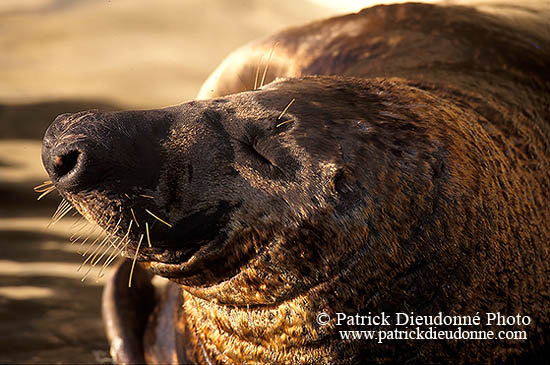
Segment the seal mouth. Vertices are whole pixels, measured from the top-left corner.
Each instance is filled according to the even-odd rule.
[[[81,243],[88,242],[89,247],[83,255],[85,258],[83,264],[97,265],[107,267],[118,257],[123,256],[151,267],[151,271],[159,275],[171,278],[181,277],[195,270],[194,266],[201,263],[209,254],[221,247],[226,239],[222,223],[216,220],[209,224],[197,214],[188,219],[172,222],[158,205],[154,192],[140,190],[133,193],[113,194],[106,191],[95,190],[77,194],[61,192],[63,198],[62,206],[67,212],[74,209],[91,225],[94,230],[102,229],[97,239],[83,238]]]
[[[184,240],[174,240],[173,237],[179,234],[171,236],[169,231],[167,232],[155,222],[149,226],[147,223],[144,233],[132,232],[129,236],[128,233],[132,227],[120,230],[113,235],[114,239],[124,243],[124,248],[120,253],[130,259],[135,259],[141,262],[148,262],[155,263],[159,268],[166,264],[166,268],[160,271],[170,273],[169,267],[175,268],[174,272],[183,270],[191,266],[198,261],[210,250],[212,250],[223,241],[224,235],[217,231],[216,239],[210,240],[206,240],[200,237],[188,237]],[[104,229],[108,235],[111,229]]]
[[[218,239],[209,242],[199,241],[189,241],[181,243],[184,248],[159,247],[159,243],[154,241],[144,243],[145,239],[135,240],[130,241],[128,247],[123,253],[126,258],[134,259],[137,255],[137,260],[144,263],[149,263],[153,271],[160,275],[170,277],[190,268],[218,246],[222,240],[223,235],[220,234]]]
[[[202,272],[205,266],[214,259],[215,260],[220,251],[223,250],[227,242],[226,235],[219,231],[216,238],[209,241],[199,240],[191,240],[180,242],[180,247],[176,248],[159,241],[147,239],[142,236],[139,240],[132,239],[126,244],[126,248],[120,254],[135,262],[139,262],[144,268],[152,272],[152,273],[183,284],[188,279]]]

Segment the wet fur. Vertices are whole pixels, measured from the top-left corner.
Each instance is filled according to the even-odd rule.
[[[103,180],[80,190],[60,179],[55,185],[79,210],[109,230],[108,215],[124,217],[121,232],[125,231],[132,206],[143,222],[146,207],[174,225],[173,229],[157,223],[152,229],[153,247],[140,250],[139,261],[147,268],[174,281],[148,319],[143,349],[146,361],[254,362],[449,362],[541,361],[549,354],[549,274],[550,210],[548,206],[550,119],[549,40],[527,30],[514,29],[503,19],[468,8],[412,4],[380,7],[292,29],[238,51],[203,86],[201,100],[150,112],[91,113],[73,131],[127,130],[125,137],[142,136],[139,126],[151,131],[141,145],[153,144],[149,173],[139,171],[140,149],[117,148],[131,167],[122,171],[106,163]],[[464,315],[492,312],[529,315],[533,322],[526,341],[350,341],[340,341],[335,323],[320,327],[315,320],[316,314],[412,312],[421,315],[449,314]],[[258,90],[234,94],[248,85],[258,63],[253,54],[267,53],[278,42],[267,79],[288,75]],[[136,309],[122,304],[127,294],[106,296],[106,301],[132,314]],[[133,259],[140,230],[135,230],[126,253]],[[119,140],[119,132],[103,137],[102,132],[90,138]],[[54,145],[55,126],[46,141]],[[65,127],[68,119],[62,116],[56,123]],[[154,199],[143,199],[140,194],[150,194]]]

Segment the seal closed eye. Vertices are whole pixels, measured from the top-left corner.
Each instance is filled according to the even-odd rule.
[[[115,361],[124,362],[177,363],[195,362],[325,363],[370,362],[501,362],[542,361],[549,353],[548,302],[550,219],[547,197],[549,185],[549,77],[545,71],[550,59],[548,38],[518,20],[513,26],[506,18],[465,7],[407,4],[378,7],[292,29],[245,47],[230,56],[205,83],[198,100],[167,108],[146,111],[90,112],[59,116],[45,133],[42,160],[57,190],[83,215],[126,243],[120,251],[136,262],[133,287],[126,286],[132,262],[120,262],[104,293],[104,315]],[[397,339],[385,341],[342,339],[342,331],[357,330],[396,331],[395,313],[434,316],[440,313],[451,316],[528,315],[532,325],[467,327],[473,331],[525,331],[525,340],[495,339],[490,341]],[[257,54],[268,53],[278,41],[266,79],[270,83],[255,90],[244,90],[237,77],[248,86]],[[391,326],[366,327],[338,320],[339,314],[389,315]],[[171,279],[161,297],[154,299],[150,272]],[[436,330],[456,331],[454,326],[442,326]]]

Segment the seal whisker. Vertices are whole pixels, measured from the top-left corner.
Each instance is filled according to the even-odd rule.
[[[96,259],[92,260],[90,263],[90,270],[98,264],[103,258],[107,252],[114,247],[118,249],[118,245],[116,244],[119,240],[122,244],[122,240],[118,237],[113,241],[109,240],[108,244],[107,244],[103,250],[102,254]]]
[[[86,256],[90,250],[94,247],[98,240],[99,241],[101,237],[101,235],[100,235],[91,243],[90,244],[86,250],[82,255],[82,256]],[[103,239],[106,239],[108,235],[108,233],[106,237],[103,237]]]
[[[95,225],[91,225],[90,229],[88,230],[86,234],[81,235],[82,238],[82,236],[86,236],[86,237],[80,244],[80,246],[83,246],[91,237],[96,231],[99,227],[100,226]]]
[[[259,87],[261,88],[264,84],[268,69],[273,53],[274,49],[277,45],[280,42],[276,42],[271,49],[267,62],[265,67]]]
[[[101,277],[105,274],[103,272],[112,262],[117,256],[122,255],[124,248],[126,248],[129,241],[128,241],[124,243],[120,249],[113,252],[107,259],[103,265],[103,267],[99,274],[99,277]]]
[[[43,192],[52,187],[53,183],[51,180],[47,180],[43,182],[43,183],[36,186],[32,189],[36,192],[39,193]]]
[[[258,82],[259,72],[264,55],[262,55],[259,60],[256,71],[254,85],[253,91],[257,89]]]
[[[113,234],[116,234],[117,230],[118,231],[120,223],[122,219],[122,216],[117,222],[114,228],[113,227],[113,232],[111,236],[111,237],[115,235]]]
[[[248,90],[248,89],[245,82],[244,82],[239,74],[237,74],[237,77],[239,81],[243,87],[243,90],[246,90],[244,91]]]
[[[53,221],[52,225],[55,224],[61,220],[66,214],[70,212],[73,207],[68,201],[65,207],[59,214],[55,220]]]
[[[138,222],[134,211],[133,208],[130,208],[130,210],[132,214],[132,215],[137,227],[139,228],[140,226]]]
[[[122,240],[120,243],[107,258],[102,266],[102,268],[99,272],[97,277],[99,278],[103,277],[104,273],[104,272],[108,266],[112,263],[117,256],[122,255],[123,250],[127,247],[131,240],[128,238],[123,242]]]
[[[79,272],[84,265],[91,259],[92,259],[92,262],[97,256],[97,254],[102,247],[104,246],[107,241],[105,238],[84,261],[77,269],[77,272]],[[88,274],[91,269],[91,266],[89,269],[81,280],[82,281],[84,281]]]
[[[80,218],[77,222],[72,224],[71,229],[75,229],[74,230],[69,239],[71,241],[75,241],[79,239],[83,234],[80,233],[86,228],[94,227],[96,225],[90,225],[89,222],[82,217],[80,217]],[[79,225],[81,225],[77,228],[75,228]]]
[[[63,217],[70,212],[73,208],[70,204],[59,216],[52,224],[53,225],[60,221]]]
[[[81,279],[81,282],[84,282],[88,276],[90,272],[92,269],[92,267],[89,267],[88,271],[85,274]]]
[[[97,225],[91,225],[87,224],[89,225],[83,225],[79,230],[79,232],[75,232],[69,239],[71,246],[83,237],[87,238],[81,242],[81,245],[89,239],[91,235],[96,229]],[[78,234],[81,230],[82,232],[83,233]],[[82,228],[87,228],[85,229]]]
[[[130,272],[128,284],[128,287],[131,287],[131,284],[133,273],[135,266],[141,243],[143,239],[143,234],[142,234],[139,240],[137,248],[135,254]]]
[[[62,209],[64,209],[66,203],[67,204],[69,203],[64,199],[62,199],[56,210],[53,214],[48,225],[48,227],[49,227],[54,219],[56,219],[57,216]]]
[[[86,256],[87,253],[92,249],[102,236],[100,234],[89,246],[86,251],[82,254],[82,256]],[[111,216],[108,221],[107,224],[108,225],[112,219],[112,216]],[[104,238],[105,240],[109,235],[107,232],[106,235]]]
[[[145,223],[147,239],[149,247],[152,247],[150,237],[148,222]]]
[[[78,273],[82,267],[91,259],[95,258],[97,256],[97,252],[108,242],[109,236],[106,236],[102,241],[88,256],[79,267],[77,270]]]
[[[119,249],[114,251],[107,259],[103,265],[102,269],[101,270],[98,275],[98,279],[99,279],[104,276],[104,272],[109,265],[115,260],[117,256],[122,255],[123,250],[125,249],[130,242],[130,241],[129,237],[124,244],[122,241],[119,247],[121,248]],[[143,238],[143,233],[142,236]]]
[[[85,219],[83,216],[80,216],[76,221],[71,224],[70,229],[71,230],[77,229],[74,227],[76,227],[80,224],[84,225]],[[74,215],[78,214],[78,211],[74,211],[76,212],[73,212],[72,216],[76,216]]]
[[[154,199],[154,197],[149,195],[143,194],[138,195],[144,198],[153,199]]]
[[[122,218],[120,218],[113,232],[108,234],[107,235],[102,241],[86,259],[79,267],[77,270],[77,272],[93,257],[92,261],[97,255],[98,250],[103,247],[106,243],[106,242],[110,242],[110,239],[118,232],[119,224]]]
[[[56,190],[55,186],[49,186],[51,187],[45,188],[45,189],[40,196],[38,196],[37,200],[39,200],[53,191]]]
[[[99,259],[92,263],[92,267],[96,265],[97,263],[101,261],[101,260],[109,250],[109,249],[113,248],[115,253],[119,248],[119,247],[123,245],[125,240],[126,242],[128,238],[131,230],[133,221],[131,219],[129,225],[127,232],[123,238],[119,240],[119,238],[118,237],[115,241],[111,241],[111,245],[107,245]],[[112,253],[107,257],[106,261],[111,257]],[[116,241],[120,241],[118,245],[115,245]],[[98,277],[101,272],[101,270],[98,274]],[[104,264],[103,267],[105,267]]]
[[[281,127],[281,126],[294,121],[293,119],[289,119],[289,120],[282,122],[276,125],[276,128]]]
[[[278,117],[277,120],[280,120],[286,112],[294,102],[295,100],[295,98],[293,98],[283,110]]]
[[[87,235],[86,239],[85,239],[80,243],[80,247],[83,247],[86,243],[92,236],[96,231],[99,226],[92,226],[94,227],[92,231]],[[100,235],[95,239],[97,240],[102,236]],[[95,240],[94,242],[96,242]]]
[[[132,227],[133,221],[131,220],[130,219],[127,232],[123,237],[121,240],[121,242],[127,239],[128,238]],[[114,246],[114,242],[112,243],[113,247],[118,248],[118,246]]]
[[[77,271],[79,271],[84,264],[89,260],[90,260],[90,266],[85,274],[81,280],[83,283],[93,268],[97,263],[104,255],[104,253],[101,255],[99,259],[96,259],[99,252],[104,246],[110,247],[110,244],[113,244],[113,241],[110,240],[113,236],[118,230],[118,229],[110,236],[109,236],[105,238],[110,238],[105,240],[95,249],[93,253],[89,255],[87,259],[84,262],[78,269]],[[114,242],[118,241],[121,237],[117,237]]]
[[[129,244],[130,240],[128,239],[124,240],[126,241],[122,241],[115,247],[113,252],[108,256],[103,265],[102,271],[109,265],[112,260],[113,256],[115,256],[120,253],[121,254],[122,253],[124,248]],[[101,274],[101,273],[102,272],[98,273]]]
[[[55,213],[47,227],[49,227],[55,224],[60,221],[63,217],[73,209],[73,206],[67,201],[65,200],[61,203],[64,203],[63,208]]]
[[[173,226],[171,224],[163,220],[147,209],[145,209],[146,212],[159,221],[164,224],[170,227],[171,229]]]

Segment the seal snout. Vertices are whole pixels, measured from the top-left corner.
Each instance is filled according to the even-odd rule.
[[[64,190],[76,193],[97,182],[100,168],[96,164],[104,158],[100,148],[93,149],[93,143],[86,141],[84,136],[76,137],[70,136],[67,138],[49,138],[53,141],[48,145],[44,144],[42,151],[42,158],[44,166],[52,181],[59,190]]]
[[[42,152],[42,159],[44,166],[56,188],[62,192],[66,191],[74,194],[85,191],[99,189],[106,189],[114,193],[128,193],[135,187],[150,187],[155,186],[160,165],[159,148],[161,136],[158,131],[162,130],[163,118],[149,117],[148,113],[125,112],[103,113],[94,111],[59,115],[49,127],[44,137]]]
[[[42,158],[43,164],[51,179],[58,189],[77,192],[83,189],[88,183],[90,178],[97,172],[85,166],[89,155],[93,153],[89,137],[86,132],[77,126],[74,129],[70,128],[70,124],[77,124],[74,117],[81,113],[73,115],[68,114],[60,115],[48,129],[45,136],[42,151]]]

